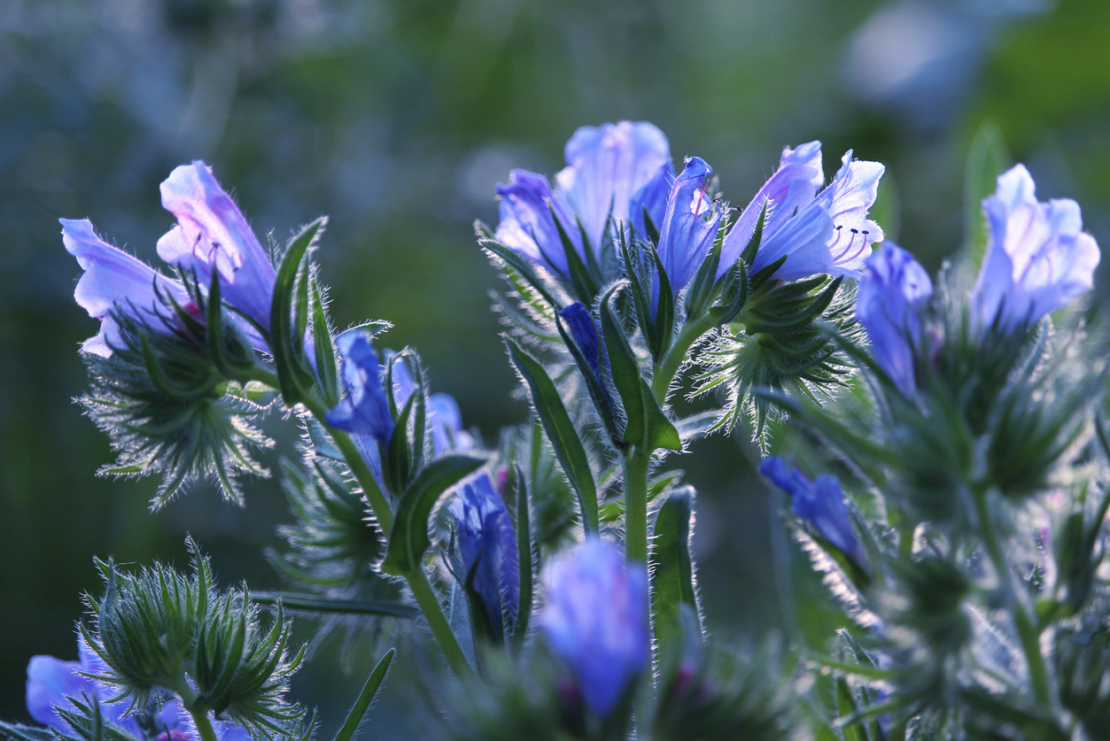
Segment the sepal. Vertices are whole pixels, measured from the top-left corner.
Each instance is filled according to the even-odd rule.
[[[315,246],[327,223],[327,217],[321,217],[306,226],[290,240],[277,271],[270,321],[271,329],[270,343],[285,405],[291,408],[314,393],[315,377],[311,363],[306,353],[304,342],[309,316],[309,284],[313,281],[311,267],[306,259],[311,249]]]

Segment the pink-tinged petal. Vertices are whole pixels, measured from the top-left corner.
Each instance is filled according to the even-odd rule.
[[[160,186],[163,207],[177,217],[179,224],[158,241],[158,252],[164,261],[194,271],[206,283],[211,279],[212,269],[217,270],[220,277],[223,299],[266,328],[269,328],[270,310],[276,273],[271,261],[239,209],[215,179],[209,167],[202,160],[177,167]]]
[[[122,346],[118,325],[110,315],[114,307],[135,316],[151,326],[162,331],[168,330],[162,318],[170,318],[156,295],[155,286],[184,305],[190,301],[189,296],[181,284],[158,273],[148,265],[127,253],[106,243],[97,236],[91,222],[87,219],[75,220],[60,219],[64,244],[68,252],[73,255],[85,272],[79,280],[74,294],[76,302],[93,317],[102,321],[99,333],[83,343],[83,350],[105,357],[111,356],[112,348]]]
[[[616,124],[606,123],[599,127],[580,127],[569,140],[565,148],[566,168],[557,174],[558,196],[566,205],[569,213],[576,213],[581,220],[591,247],[596,253],[601,247],[606,221],[611,214],[613,220],[628,223],[630,216],[630,203],[634,195],[649,182],[670,159],[669,144],[665,135],[651,123],[622,121]]]

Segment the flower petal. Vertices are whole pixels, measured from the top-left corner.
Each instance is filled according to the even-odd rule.
[[[518,169],[511,171],[508,185],[497,184],[497,192],[500,198],[500,221],[495,234],[496,239],[533,262],[564,277],[569,277],[569,268],[562,240],[552,214],[552,208],[557,215],[563,228],[579,253],[584,258],[579,230],[554,195],[546,178],[541,175]]]
[[[714,171],[702,158],[692,157],[687,159],[684,170],[674,182],[668,197],[665,214],[661,228],[658,249],[672,292],[676,296],[689,282],[706,256],[716,236],[720,219],[719,212],[711,211],[711,206],[703,188],[704,182]],[[658,301],[658,283],[653,285],[653,309]]]

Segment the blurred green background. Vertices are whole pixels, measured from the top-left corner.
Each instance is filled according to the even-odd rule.
[[[1041,196],[1079,199],[1088,231],[1110,245],[1110,4],[1102,0],[900,0],[891,4],[861,0],[457,0],[4,0],[0,5],[0,615],[0,718],[23,720],[24,667],[33,653],[75,658],[74,621],[82,615],[81,591],[99,589],[91,558],[111,555],[123,563],[169,558],[184,566],[183,534],[190,531],[210,553],[224,585],[246,579],[258,590],[280,585],[260,553],[289,516],[275,480],[248,481],[246,510],[221,502],[212,487],[200,485],[156,515],[146,510],[156,482],[98,480],[93,473],[111,458],[108,442],[70,401],[85,388],[76,344],[97,327],[71,299],[79,268],[62,247],[57,217],[91,217],[102,235],[149,261],[172,218],[159,207],[158,185],[176,164],[203,157],[236,197],[257,231],[283,242],[293,228],[323,212],[332,216],[319,256],[339,327],[370,317],[393,321],[387,344],[417,346],[430,368],[434,387],[457,396],[465,419],[493,443],[499,426],[524,420],[486,295],[497,279],[471,238],[474,218],[496,223],[495,184],[517,166],[552,174],[562,166],[562,145],[577,126],[621,119],[652,120],[668,134],[675,157],[697,153],[716,167],[725,194],[742,205],[774,169],[781,147],[821,138],[829,176],[844,149],[887,164],[886,231],[935,269],[963,240],[963,164],[971,137],[985,119],[998,122],[1013,154],[1033,171]],[[794,619],[776,581],[773,552],[783,539],[765,489],[751,473],[752,451],[741,436],[703,441],[681,465],[701,492],[696,537],[702,591],[711,630],[751,642]],[[328,727],[352,700],[361,677],[345,680],[334,671],[334,645],[297,676],[295,697],[319,708]],[[393,683],[366,738],[404,731],[412,708]],[[293,453],[293,432],[270,420],[280,438],[268,462]]]

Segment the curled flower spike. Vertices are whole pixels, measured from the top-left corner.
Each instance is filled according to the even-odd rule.
[[[358,328],[341,333],[336,339],[336,346],[342,359],[342,377],[347,396],[325,415],[329,425],[341,430],[371,437],[381,445],[388,445],[393,432],[394,422],[390,413],[388,401],[382,385],[382,366],[377,353],[372,346],[368,333]]]
[[[209,285],[213,269],[218,272],[221,282],[222,299],[268,331],[276,272],[267,254],[233,200],[221,187],[206,164],[200,160],[177,167],[160,186],[163,207],[177,218],[179,224],[159,239],[157,247],[160,257],[167,262],[187,270],[195,270],[203,285]]]
[[[867,260],[867,270],[860,282],[856,302],[856,317],[867,332],[875,360],[892,380],[904,396],[911,398],[915,390],[914,345],[920,334],[919,312],[933,294],[933,286],[928,274],[910,253],[889,242]]]
[[[686,160],[685,168],[672,185],[667,199],[665,213],[660,230],[658,253],[666,272],[671,289],[675,295],[687,285],[710,250],[716,236],[721,214],[713,208],[705,192],[705,181],[714,171],[702,158],[692,157]],[[657,280],[653,285],[652,307],[654,311],[658,303],[659,284]]]
[[[457,498],[452,501],[450,508],[458,529],[459,548],[466,574],[459,576],[464,579],[474,570],[473,588],[480,598],[498,637],[503,635],[502,615],[504,610],[512,621],[516,621],[519,599],[519,582],[518,555],[515,536],[506,506],[494,487],[489,475],[482,474],[461,487]]]
[[[1080,208],[1074,200],[1066,199],[1038,202],[1035,195],[1035,183],[1025,167],[1020,163],[998,177],[996,193],[983,201],[989,224],[990,242],[972,297],[972,317],[981,329],[996,323],[1006,331],[1030,325],[1090,290],[1093,285],[1093,273],[1100,260],[1100,250],[1093,236],[1083,232]]]
[[[866,568],[868,561],[865,550],[852,529],[845,504],[845,496],[836,477],[826,474],[819,476],[816,482],[810,481],[797,467],[791,467],[781,456],[771,456],[763,460],[760,466],[760,473],[785,492],[790,495],[794,514],[811,524],[818,534],[860,566]]]
[[[145,263],[100,239],[88,219],[76,220],[60,219],[64,244],[68,252],[74,256],[85,273],[78,282],[74,300],[92,316],[102,321],[99,333],[82,344],[84,351],[103,357],[110,357],[114,347],[121,347],[123,343],[118,324],[112,316],[114,310],[123,311],[155,329],[168,332],[174,319],[172,312],[157,295],[156,289],[186,307],[191,300],[184,287],[179,282],[163,276]]]
[[[811,142],[795,149],[785,149],[778,169],[743,212],[724,240],[718,278],[724,275],[740,256],[751,238],[764,203],[769,206],[769,213],[751,269],[753,274],[786,256],[786,262],[773,274],[776,279],[791,281],[819,274],[858,277],[865,260],[871,253],[871,245],[883,239],[882,231],[876,223],[867,219],[867,212],[876,199],[878,183],[885,169],[879,162],[852,161],[852,151],[844,154],[841,167],[830,184],[818,193],[823,181],[820,142]]]
[[[608,716],[648,664],[650,653],[647,576],[641,564],[626,565],[617,547],[596,537],[590,537],[571,554],[551,563],[546,573],[547,603],[538,620],[551,648],[574,673],[583,702],[598,716]]]

